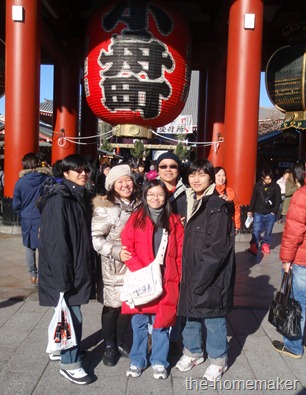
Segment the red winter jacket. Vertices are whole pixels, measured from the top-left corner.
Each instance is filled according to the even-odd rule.
[[[306,267],[306,186],[303,186],[293,194],[286,217],[286,220],[280,250],[280,258],[282,262],[289,262]]]
[[[125,303],[122,304],[122,314],[156,314],[156,318],[154,324],[154,328],[163,328],[173,326],[175,322],[179,293],[179,285],[181,278],[181,268],[182,250],[183,234],[184,230],[179,217],[175,214],[171,214],[170,219],[170,230],[164,264],[164,291],[161,297],[145,305],[131,308]],[[122,245],[127,247],[127,250],[132,253],[132,258],[125,263],[132,272],[146,266],[154,260],[153,243],[154,226],[147,216],[145,229],[133,228],[133,222],[136,215],[139,215],[140,210],[131,215],[124,228],[121,234]]]

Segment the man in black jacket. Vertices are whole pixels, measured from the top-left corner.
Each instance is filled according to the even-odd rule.
[[[249,252],[254,255],[257,255],[261,234],[264,231],[261,244],[262,252],[270,254],[271,236],[273,228],[281,201],[281,193],[279,185],[273,181],[273,173],[271,169],[263,169],[261,175],[261,179],[255,184],[248,213],[247,214],[249,217],[254,216],[252,237],[250,244]]]
[[[91,238],[90,234],[91,214],[91,207],[88,192],[85,187],[90,169],[84,157],[73,153],[62,160],[61,167],[63,178],[62,182],[46,186],[38,204],[41,216],[39,243],[39,301],[41,306],[57,306],[60,292],[64,293],[65,299],[71,313],[76,336],[77,344],[74,348],[62,349],[59,358],[50,353],[49,358],[52,360],[61,359],[60,374],[76,384],[88,384],[92,382],[92,378],[82,368],[80,345],[82,334],[82,316],[80,306],[88,303],[91,293]]]

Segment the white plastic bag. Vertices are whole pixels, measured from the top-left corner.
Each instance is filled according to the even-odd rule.
[[[250,227],[253,221],[253,216],[248,216],[245,222],[245,227],[248,228]]]
[[[68,349],[73,347],[77,345],[76,337],[71,315],[70,311],[67,305],[63,294],[61,291],[58,304],[55,309],[55,311],[48,328],[48,343],[46,353],[52,353],[64,349]]]

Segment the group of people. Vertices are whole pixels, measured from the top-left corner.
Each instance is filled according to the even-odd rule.
[[[101,321],[105,344],[105,349],[102,360],[106,366],[115,366],[121,356],[130,359],[127,377],[139,377],[144,369],[151,365],[155,379],[166,379],[168,375],[170,343],[175,345],[181,335],[183,346],[183,354],[175,366],[181,371],[187,371],[204,361],[203,338],[203,327],[206,331],[205,348],[210,364],[204,373],[204,378],[209,381],[219,380],[228,367],[228,348],[226,315],[232,310],[235,278],[235,235],[241,227],[239,202],[233,190],[227,186],[225,169],[213,166],[207,159],[196,159],[187,170],[188,186],[183,182],[180,173],[181,163],[177,155],[169,151],[160,155],[156,161],[157,178],[147,180],[140,186],[137,182],[132,168],[127,164],[119,164],[108,168],[104,174],[103,191],[94,197],[86,188],[91,170],[87,160],[78,154],[69,155],[56,165],[56,176],[42,173],[35,154],[27,154],[23,159],[23,172],[15,187],[13,202],[14,209],[21,215],[24,242],[29,270],[33,284],[38,282],[40,305],[56,307],[60,292],[64,292],[65,299],[71,312],[78,345],[72,348],[49,354],[50,360],[61,360],[60,375],[77,384],[90,384],[93,380],[82,367],[84,353],[80,348],[82,333],[82,320],[81,305],[88,303],[92,293],[93,276],[92,261],[94,251],[101,267],[101,276],[97,281],[97,300],[102,303]],[[163,294],[153,301],[133,308],[119,299],[127,268],[133,272],[150,264],[157,255],[164,233],[168,234],[166,252],[162,264]],[[271,209],[257,202],[263,188],[263,200],[280,200],[280,189],[273,184],[273,199],[271,193],[272,174],[263,171],[261,182],[255,185],[249,213],[254,216],[254,226],[251,245],[258,247],[260,234],[265,226],[267,231],[263,244],[269,245],[273,225]],[[26,213],[24,199],[29,182],[34,185],[30,218]],[[35,226],[37,233],[37,244],[32,244],[30,235]],[[129,324],[133,331],[132,348],[127,338]],[[37,245],[39,250],[39,263],[37,268],[34,258]],[[280,351],[290,349],[290,344],[285,343]],[[293,253],[287,259],[294,263]],[[267,210],[262,213],[257,211],[258,207]],[[288,225],[291,217],[289,209]]]

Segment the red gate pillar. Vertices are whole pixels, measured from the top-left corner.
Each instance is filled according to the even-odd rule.
[[[237,0],[232,2],[230,10],[229,19],[228,52],[226,84],[225,121],[224,166],[227,172],[229,184],[237,194],[240,204],[245,205],[249,204],[256,175],[256,169],[259,99],[261,63],[263,16],[263,0]],[[254,16],[254,26],[251,24]]]
[[[73,154],[79,151],[76,137],[78,136],[79,106],[80,84],[80,64],[77,56],[70,56],[66,63],[62,64],[55,64],[54,71],[54,106],[53,110],[54,116],[54,132],[52,142],[52,164],[57,160],[62,159],[68,155]]]
[[[208,72],[208,83],[207,96],[206,123],[205,128],[207,131],[207,141],[214,141],[214,144],[206,147],[207,157],[213,164],[215,166],[222,166],[224,157],[224,137],[224,116],[225,94],[225,78],[226,72],[225,67],[220,66],[219,68],[215,66],[210,65]]]
[[[22,167],[21,160],[26,153],[33,152],[38,152],[39,144],[39,91],[40,75],[39,6],[40,2],[37,0],[19,0],[18,2],[11,0],[6,0],[6,54],[5,77],[5,91],[6,95],[5,106],[5,152],[4,167],[5,179],[4,196],[9,197],[13,197],[14,185],[18,179],[19,173]],[[21,8],[13,8],[18,12],[15,15],[12,10],[13,5]]]

